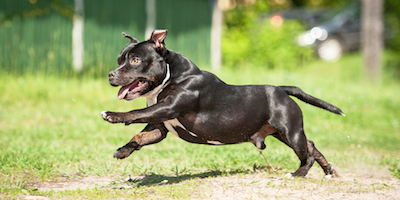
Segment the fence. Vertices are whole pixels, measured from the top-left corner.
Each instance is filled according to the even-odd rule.
[[[37,73],[73,75],[72,61],[72,30],[73,0],[2,0],[0,4],[0,71],[14,74]],[[111,70],[117,66],[116,59],[120,51],[129,41],[121,36],[121,32],[125,31],[140,40],[148,39],[150,36],[144,36],[146,23],[145,0],[84,0],[84,48],[85,52],[83,73],[98,76],[104,76]],[[168,48],[181,52],[195,62],[199,67],[206,68],[210,66],[210,36],[212,7],[208,0],[156,0],[156,28],[169,30],[165,43]]]

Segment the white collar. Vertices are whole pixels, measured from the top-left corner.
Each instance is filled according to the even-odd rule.
[[[142,96],[147,98],[147,105],[148,107],[157,103],[157,98],[158,96],[162,91],[168,84],[168,80],[170,79],[170,68],[168,62],[166,66],[167,70],[166,75],[162,83],[152,90]]]

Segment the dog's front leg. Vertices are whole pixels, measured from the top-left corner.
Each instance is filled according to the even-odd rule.
[[[176,118],[180,116],[189,111],[193,110],[196,105],[198,95],[197,91],[186,91],[178,96],[181,98],[176,98],[172,100],[172,96],[173,97],[178,95],[170,95],[170,98],[151,106],[143,109],[128,111],[130,112],[116,112],[104,111],[100,113],[103,119],[111,123],[124,123],[127,125],[134,123],[149,123],[154,124],[161,123],[168,120]]]
[[[175,108],[168,107],[164,107],[159,104],[156,104],[158,105],[152,107],[139,110],[134,110],[127,112],[114,112],[104,111],[100,113],[100,114],[105,121],[107,121],[111,123],[124,123],[125,125],[129,125],[133,123],[161,123],[170,119],[172,119],[177,117],[182,113],[173,109]]]
[[[148,124],[141,132],[133,137],[127,144],[115,151],[114,156],[114,158],[121,159],[123,159],[129,156],[132,152],[136,150],[140,150],[141,147],[159,142],[165,138],[168,131],[167,130],[163,124]]]
[[[109,122],[112,123],[124,123],[125,125],[129,125],[133,123],[161,123],[169,119],[168,117],[166,118],[161,114],[155,114],[151,115],[154,116],[155,120],[154,119],[150,121],[145,117],[143,116],[147,116],[147,113],[151,113],[151,109],[145,109],[147,110],[142,109],[144,110],[135,110],[127,112],[116,112],[104,111],[100,113],[100,114],[104,120]]]
[[[112,123],[126,123],[126,125],[131,124],[132,119],[134,119],[134,115],[131,110],[131,112],[118,112],[102,111],[100,114],[104,120],[109,122]]]

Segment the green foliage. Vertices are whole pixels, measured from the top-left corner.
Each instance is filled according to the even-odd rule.
[[[246,62],[249,58],[247,57],[249,52],[251,48],[250,43],[250,39],[246,34],[246,33],[239,29],[233,29],[229,30],[225,27],[224,34],[224,35],[222,39],[222,54],[224,66],[231,67],[237,66],[236,68],[240,67],[240,66],[244,67],[241,62]]]
[[[312,57],[313,51],[307,47],[299,47],[296,43],[296,38],[304,29],[299,23],[292,21],[287,21],[280,27],[272,27],[269,21],[265,21],[258,26],[259,27],[253,29],[251,44],[251,49],[249,53],[250,61],[259,66],[271,68],[292,69],[301,65]]]
[[[388,80],[392,80],[395,79],[400,80],[400,56],[399,58],[400,51],[394,50],[396,49],[390,49],[392,50],[387,50],[385,54],[383,56],[383,70],[390,73],[386,73],[384,79],[388,78]]]
[[[399,179],[400,179],[400,168],[395,168],[397,169],[388,169],[391,171],[392,175],[393,176]]]
[[[390,39],[386,42],[385,47],[389,49],[394,50],[397,52],[400,52],[400,12],[399,14],[400,6],[400,1],[394,0],[386,0],[384,4],[384,11],[385,29],[386,29],[384,33],[385,36],[389,36]]]
[[[386,0],[384,4],[384,13],[385,27],[384,36],[388,38],[385,42],[385,47],[388,51],[388,53],[384,59],[383,67],[392,72],[395,77],[400,78],[400,59],[398,55],[400,55],[400,11],[399,13],[400,7],[400,1],[394,0]]]
[[[299,47],[296,43],[296,38],[305,29],[300,23],[293,21],[286,21],[279,27],[272,26],[268,18],[263,19],[259,17],[259,12],[268,8],[267,6],[263,6],[259,4],[244,8],[240,7],[226,13],[225,18],[226,24],[224,28],[224,33],[222,41],[223,62],[225,66],[233,68],[245,68],[251,66],[255,66],[263,68],[270,68],[291,69],[300,66],[312,58],[313,50],[307,47]]]

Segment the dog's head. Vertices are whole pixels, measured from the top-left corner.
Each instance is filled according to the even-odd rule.
[[[109,73],[109,81],[112,86],[122,86],[118,94],[118,99],[132,100],[136,98],[147,94],[166,83],[166,81],[169,77],[169,70],[163,57],[166,51],[164,41],[167,34],[167,30],[155,30],[152,34],[149,40],[142,42],[123,32],[122,35],[128,38],[132,41],[123,49],[118,57],[118,68]]]

